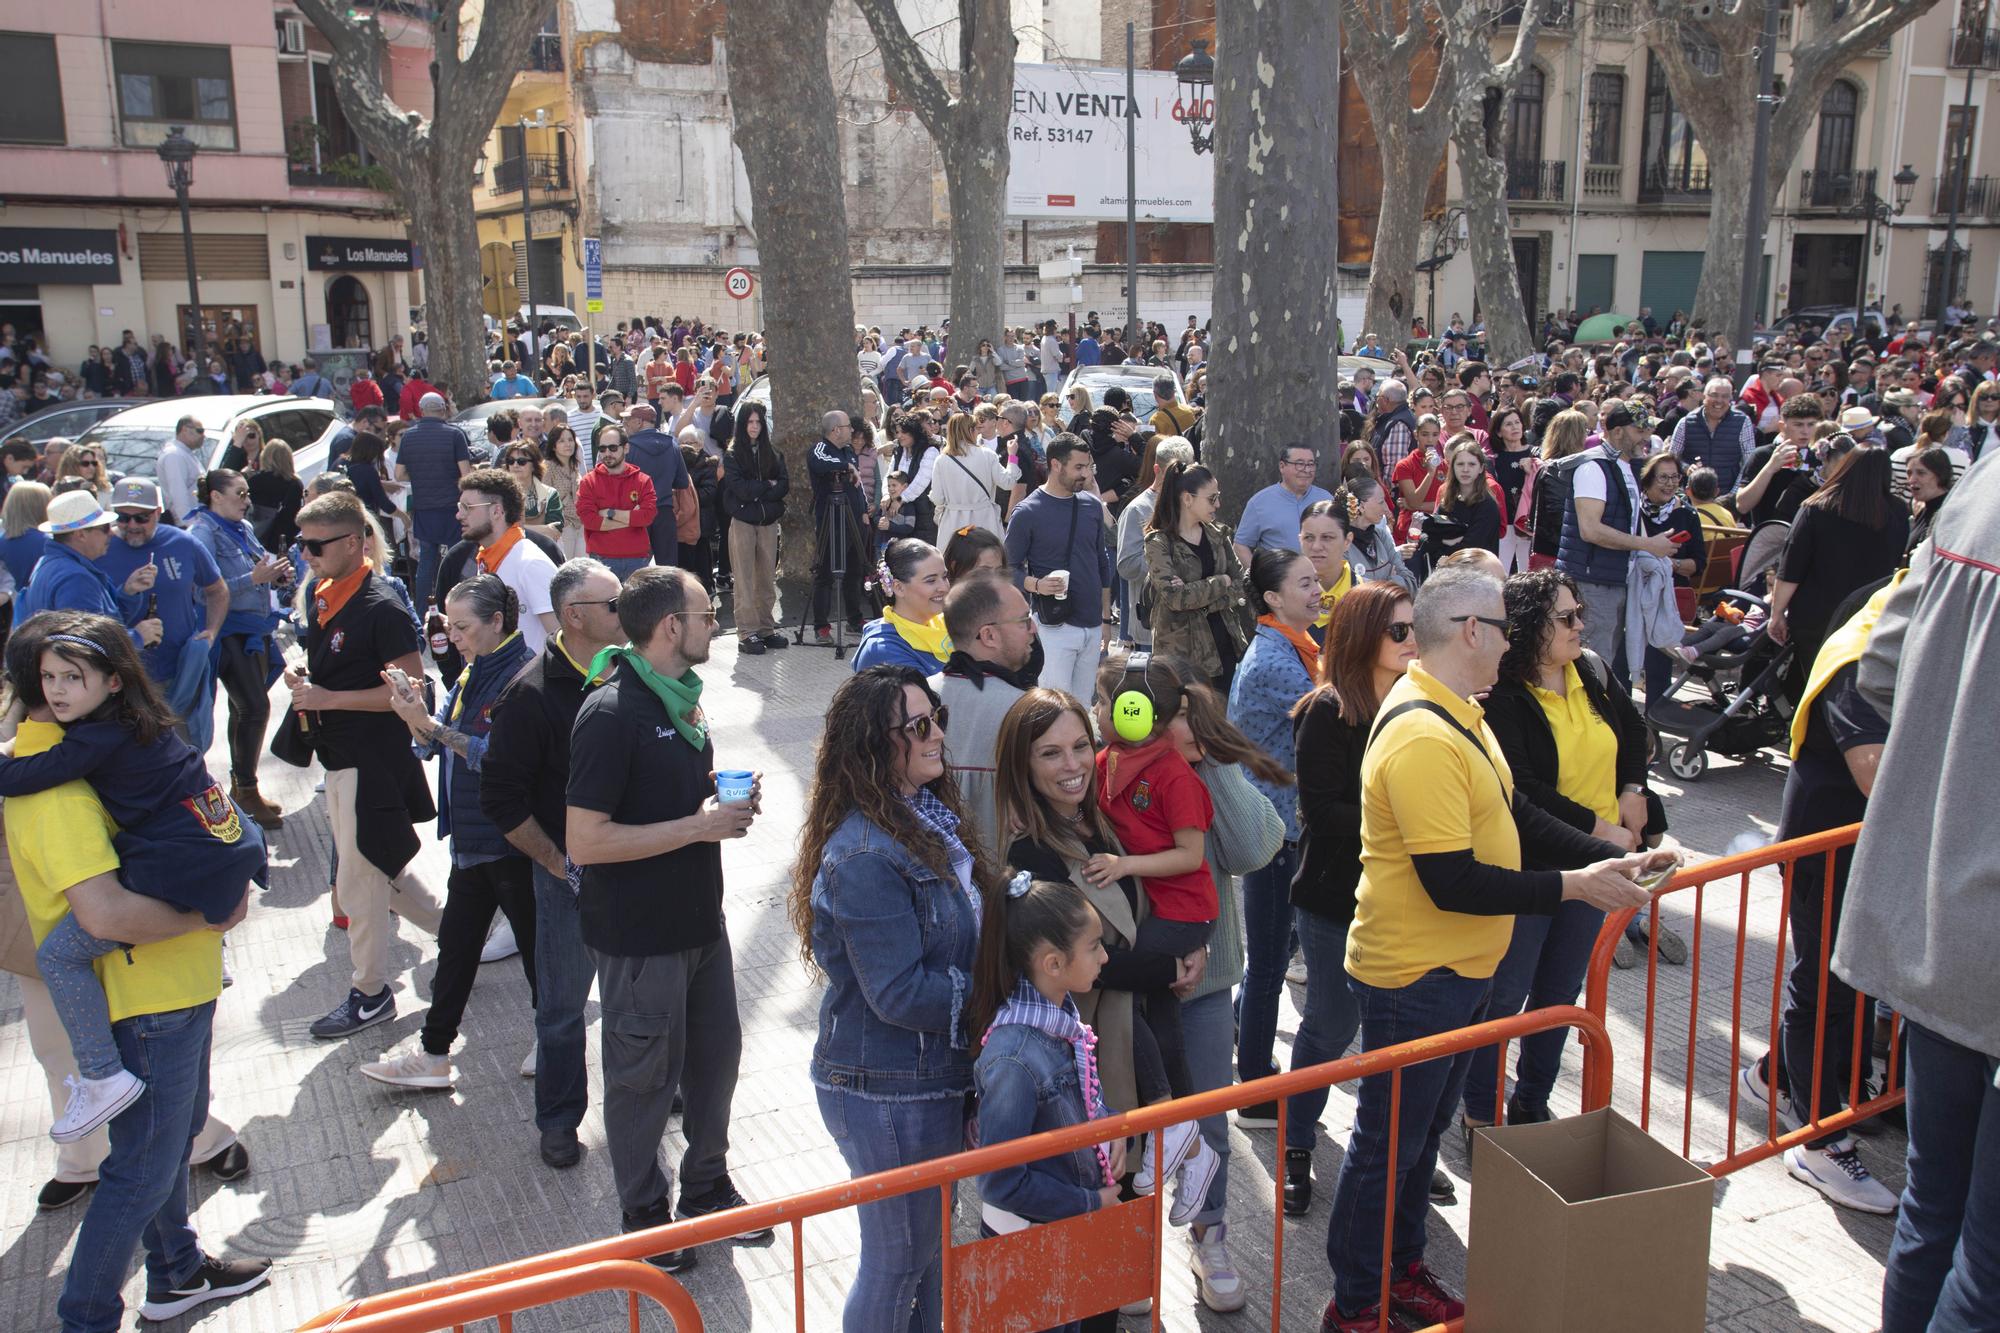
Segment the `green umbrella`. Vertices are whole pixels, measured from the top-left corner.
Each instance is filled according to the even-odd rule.
[[[1624,336],[1624,331],[1633,321],[1632,317],[1618,314],[1599,314],[1587,318],[1579,327],[1573,341],[1577,343],[1602,343],[1615,342]]]

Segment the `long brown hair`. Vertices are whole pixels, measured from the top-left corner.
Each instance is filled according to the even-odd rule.
[[[1240,764],[1255,778],[1274,786],[1293,785],[1296,777],[1245,736],[1227,717],[1226,699],[1216,692],[1183,659],[1154,657],[1155,668],[1163,668],[1174,676],[1183,696],[1183,710],[1190,731],[1207,759],[1224,764]]]
[[[1032,781],[1032,752],[1036,743],[1065,715],[1075,717],[1087,738],[1092,734],[1090,715],[1084,704],[1065,691],[1038,686],[1025,692],[1009,709],[1001,723],[995,749],[995,829],[1003,850],[1015,835],[1054,852],[1068,862],[1081,862],[1087,858],[1086,838],[1116,850],[1118,842],[1098,804],[1096,769],[1091,765],[1077,824],[1056,818]]]
[[[1413,601],[1409,592],[1397,583],[1370,581],[1353,589],[1336,604],[1327,628],[1326,644],[1320,658],[1321,687],[1301,699],[1292,711],[1295,718],[1329,691],[1338,703],[1342,720],[1352,726],[1370,726],[1382,702],[1375,692],[1374,673],[1382,641],[1399,605]]]
[[[849,814],[860,814],[949,884],[958,882],[944,840],[920,820],[899,793],[896,774],[905,685],[919,686],[934,709],[940,702],[921,672],[909,667],[879,666],[856,673],[838,686],[829,705],[817,752],[788,903],[788,915],[799,940],[802,961],[815,967],[812,945],[812,891],[827,843]],[[983,892],[1001,877],[979,837],[961,839],[972,857],[974,886]],[[964,809],[956,781],[949,768],[925,787],[963,821]]]
[[[1876,446],[1862,445],[1848,452],[1835,463],[1820,488],[1804,501],[1802,507],[1821,509],[1879,533],[1888,524],[1891,507],[1899,503],[1890,491],[1891,468],[1888,450]]]

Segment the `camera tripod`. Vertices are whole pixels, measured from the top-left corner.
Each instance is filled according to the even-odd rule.
[[[827,578],[831,585],[826,621],[831,627],[831,645],[837,660],[844,660],[849,649],[845,638],[849,617],[865,615],[866,606],[848,606],[849,555],[865,551],[857,519],[850,507],[850,496],[844,487],[829,492],[816,524],[817,555],[812,581],[803,602],[793,636],[793,644],[819,646],[816,637],[809,637],[809,631],[816,628],[814,609],[821,577]],[[837,531],[842,539],[832,540]]]

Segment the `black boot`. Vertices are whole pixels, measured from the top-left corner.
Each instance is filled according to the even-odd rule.
[[[1283,1209],[1287,1216],[1302,1216],[1309,1210],[1313,1193],[1312,1168],[1312,1152],[1308,1149],[1287,1148],[1284,1155],[1284,1182]]]

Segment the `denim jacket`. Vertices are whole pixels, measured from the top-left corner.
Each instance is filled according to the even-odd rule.
[[[1087,1118],[1073,1051],[1066,1041],[1031,1027],[1011,1022],[993,1028],[974,1066],[980,1144],[984,1147],[1081,1123]],[[982,1203],[1034,1222],[1049,1222],[1096,1210],[1104,1174],[1094,1148],[1086,1147],[1053,1157],[984,1174],[977,1181]]]
[[[892,1101],[960,1097],[972,1087],[971,1046],[963,1029],[980,927],[970,899],[955,880],[945,880],[859,812],[849,814],[827,842],[811,891],[813,953],[827,980],[810,1073],[816,1086]]]

